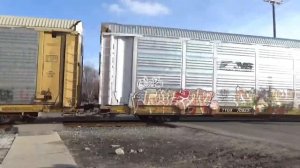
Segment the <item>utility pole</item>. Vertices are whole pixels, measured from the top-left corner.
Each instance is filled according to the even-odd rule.
[[[272,6],[273,22],[273,37],[276,38],[276,22],[275,9],[275,5],[279,5],[283,3],[283,0],[263,0],[266,2],[270,3]]]

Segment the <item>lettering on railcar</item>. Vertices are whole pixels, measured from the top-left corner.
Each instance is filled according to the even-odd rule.
[[[246,108],[232,107],[221,107],[220,110],[220,112],[225,113],[252,113],[254,111],[253,108]]]
[[[253,68],[254,64],[252,63],[246,62],[242,62],[226,61],[221,61],[219,68],[220,70],[231,71],[235,71],[248,72],[252,72],[253,70]]]
[[[53,78],[55,74],[56,73],[52,71],[48,71],[47,74],[47,75],[49,78]]]

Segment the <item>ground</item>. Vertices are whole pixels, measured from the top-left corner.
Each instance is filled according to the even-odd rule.
[[[233,167],[256,168],[299,167],[300,163],[300,126],[299,122],[280,122],[246,121],[233,121],[223,122],[197,119],[195,120],[187,120],[162,124],[157,124],[133,123],[129,124],[125,122],[116,124],[113,122],[107,125],[99,123],[97,124],[63,124],[56,119],[54,124],[49,121],[41,120],[32,124],[18,124],[10,131],[4,131],[0,132],[0,168],[1,166],[1,161],[9,149],[17,131],[20,136],[37,135],[47,135],[53,131],[57,131],[73,156],[78,166],[83,168],[94,167],[101,168],[128,167],[132,168],[155,167],[195,168],[197,167],[228,168]],[[124,151],[124,155],[117,155],[115,150]]]
[[[16,130],[12,129],[11,129],[0,127],[0,168],[1,168],[1,164],[3,160],[10,148],[12,144],[15,137]]]
[[[118,127],[66,127],[58,132],[75,159],[79,167],[99,167],[103,168],[122,167],[138,168],[149,167],[162,167],[189,168],[200,167],[225,168],[236,167],[255,168],[259,167],[263,168],[290,167],[298,167],[300,164],[300,153],[298,148],[292,148],[292,145],[287,145],[278,143],[274,143],[257,138],[252,139],[245,136],[233,136],[230,134],[225,134],[195,127],[180,126],[180,122],[177,127],[157,126]],[[117,147],[112,147],[112,145],[120,145],[120,148],[124,149],[125,155],[118,155],[114,152]],[[232,124],[238,129],[240,124]],[[274,130],[281,128],[275,124]],[[200,123],[187,123],[190,125],[196,125]]]

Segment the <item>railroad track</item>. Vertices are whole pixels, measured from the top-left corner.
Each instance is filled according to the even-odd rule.
[[[69,127],[131,127],[144,126],[148,126],[148,124],[144,122],[136,121],[101,121],[97,122],[93,121],[89,122],[90,121],[79,121],[81,122],[75,121],[66,121],[68,122],[63,122],[63,125]]]
[[[9,124],[15,124],[19,125],[26,124],[49,124],[54,123],[58,124],[60,123],[67,127],[126,127],[157,126],[165,126],[172,127],[166,124],[153,121],[143,121],[136,117],[132,116],[120,116],[108,118],[104,118],[100,116],[92,116],[86,115],[88,116],[65,116],[45,117],[37,118],[34,120],[28,120],[30,121],[22,120],[14,120]],[[3,126],[1,127],[5,127],[6,124],[2,124]]]
[[[92,121],[67,121],[63,122],[63,125],[67,127],[145,127],[150,126],[148,127],[155,126],[174,127],[174,126],[169,124],[163,123],[144,122],[143,121],[135,120],[122,120],[118,121],[114,120],[112,121],[96,121],[98,122]]]

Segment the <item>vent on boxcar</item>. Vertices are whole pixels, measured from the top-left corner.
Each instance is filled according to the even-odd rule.
[[[52,32],[52,38],[56,38],[57,36],[57,32]]]

